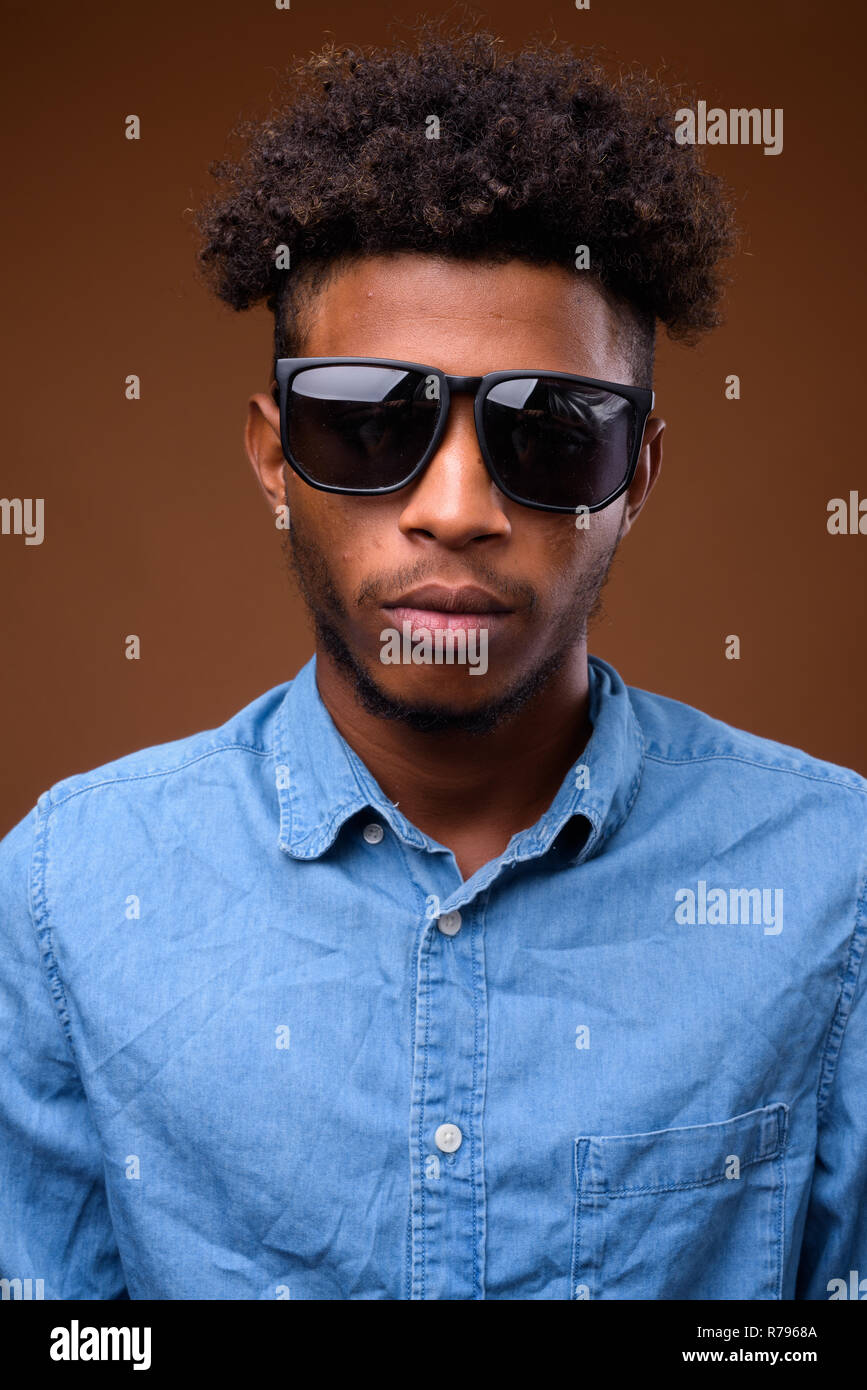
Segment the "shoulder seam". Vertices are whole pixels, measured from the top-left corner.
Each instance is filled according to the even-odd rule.
[[[30,914],[40,958],[57,1020],[73,1062],[80,1076],[81,1072],[73,1043],[65,991],[53,949],[46,883],[50,818],[53,807],[49,790],[42,795],[37,803],[37,816],[30,870]]]
[[[97,781],[91,781],[57,798],[53,798],[53,806],[57,808],[77,796],[100,787],[122,783],[146,780],[156,777],[164,777],[183,770],[204,759],[226,751],[244,751],[266,758],[273,756],[273,750],[236,743],[232,743],[209,749],[174,766],[152,769],[144,772],[106,777]]]
[[[722,760],[742,763],[749,766],[800,777],[806,780],[816,781],[825,785],[837,786],[863,795],[867,794],[867,788],[853,784],[840,778],[808,772],[797,768],[765,763],[758,759],[730,753],[717,753],[703,754],[692,757],[667,757],[647,750],[646,757],[651,760],[672,765],[690,765],[701,761]]]

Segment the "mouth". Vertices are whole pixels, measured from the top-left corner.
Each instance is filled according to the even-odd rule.
[[[463,586],[452,588],[442,585],[430,584],[412,590],[381,606],[398,626],[409,620],[414,630],[424,628],[433,631],[439,629],[466,630],[496,629],[514,614],[514,610],[491,594],[475,586]]]

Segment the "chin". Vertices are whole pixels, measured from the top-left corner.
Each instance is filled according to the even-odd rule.
[[[510,684],[493,683],[488,675],[471,676],[468,671],[442,673],[447,677],[441,681],[429,673],[413,679],[383,681],[381,671],[360,673],[356,669],[355,684],[357,697],[367,711],[380,717],[397,721],[418,732],[432,734],[471,734],[476,736],[493,732],[517,714],[539,690],[539,673],[517,679]]]
[[[447,665],[401,662],[381,662],[379,650],[369,661],[330,623],[317,614],[316,631],[324,648],[353,685],[360,705],[372,715],[400,722],[421,733],[490,733],[516,714],[541,690],[561,664],[562,652],[555,653],[530,672],[511,672],[509,681],[493,676],[482,659],[473,665]]]

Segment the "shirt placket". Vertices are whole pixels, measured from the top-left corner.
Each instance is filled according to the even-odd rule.
[[[457,894],[424,922],[417,951],[417,978],[410,1135],[411,1193],[411,1299],[484,1299],[485,1207],[484,1140],[483,1129],[487,1052],[487,1006],[484,949],[484,894],[457,907]]]

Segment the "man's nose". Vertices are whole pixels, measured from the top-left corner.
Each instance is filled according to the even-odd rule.
[[[482,457],[475,425],[472,396],[462,395],[451,399],[447,425],[436,452],[421,476],[408,490],[407,500],[400,517],[399,527],[406,536],[432,538],[450,548],[460,548],[473,541],[501,539],[510,536],[511,526],[504,508],[507,501],[490,476]]]

